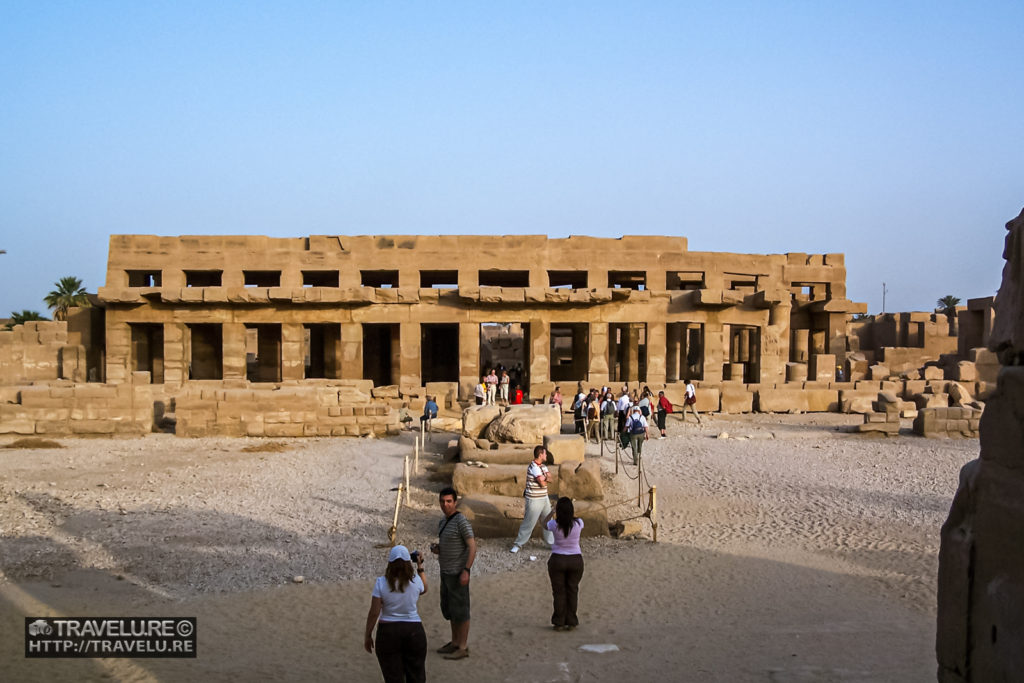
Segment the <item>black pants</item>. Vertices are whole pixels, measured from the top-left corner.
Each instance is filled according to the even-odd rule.
[[[421,622],[379,622],[376,641],[376,654],[385,683],[420,683],[425,681],[425,660],[427,646],[425,632]]]
[[[552,588],[553,600],[553,612],[551,621],[554,626],[577,626],[579,622],[577,615],[578,587],[584,571],[584,566],[582,555],[566,555],[551,553],[547,566]]]
[[[666,428],[666,423],[667,411],[663,409],[659,409],[657,413],[657,420],[658,426],[661,432],[664,432]]]

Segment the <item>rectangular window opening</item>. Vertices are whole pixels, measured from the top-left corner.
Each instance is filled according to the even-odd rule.
[[[705,273],[702,271],[668,271],[666,279],[666,289],[671,290],[696,290],[705,288]]]
[[[609,271],[608,276],[608,284],[609,288],[633,289],[639,291],[646,289],[646,272],[642,271]]]
[[[554,288],[584,289],[587,288],[588,278],[588,271],[549,270],[548,273],[549,287]]]
[[[127,270],[128,282],[128,287],[160,287],[162,282],[162,271],[158,270]]]
[[[458,270],[424,270],[420,272],[420,288],[458,288]]]
[[[361,284],[363,287],[384,288],[397,288],[399,285],[399,272],[396,270],[365,270],[361,272]]]
[[[222,270],[185,270],[186,287],[221,287],[222,275]]]
[[[243,272],[244,286],[249,287],[280,287],[281,271],[244,270]]]
[[[302,275],[303,287],[331,287],[335,288],[339,287],[339,274],[337,270],[332,271],[302,271]]]
[[[507,287],[529,287],[529,271],[523,270],[481,270],[479,273],[479,285],[484,286]]]

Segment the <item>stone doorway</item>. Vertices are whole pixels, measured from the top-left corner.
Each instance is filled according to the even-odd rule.
[[[589,323],[551,323],[550,328],[550,377],[552,382],[574,382],[587,379],[589,372]]]
[[[316,378],[335,379],[340,378],[341,340],[339,323],[304,324],[304,378]]]
[[[187,324],[188,334],[188,352],[186,356],[189,360],[189,368],[188,375],[189,379],[202,380],[221,380],[223,376],[223,333],[221,324],[210,323]]]
[[[280,324],[254,324],[246,326],[246,379],[251,382],[281,382],[281,355],[282,349]]]
[[[363,378],[372,380],[374,386],[395,385],[399,384],[399,343],[400,325],[395,323],[363,323]]]
[[[433,323],[421,325],[421,376],[423,384],[430,382],[459,382],[459,323]]]
[[[504,367],[510,375],[510,389],[518,385],[526,394],[529,384],[529,356],[527,348],[527,341],[529,337],[529,327],[527,323],[506,322],[502,323],[481,323],[480,328],[480,372],[481,376],[490,368],[495,368],[500,379],[500,368]]]
[[[151,383],[164,383],[164,337],[162,324],[130,324],[131,336],[131,367],[133,372],[149,372]]]
[[[630,382],[634,381],[645,382],[647,367],[647,334],[646,323],[610,323],[609,328],[609,377],[611,382]]]

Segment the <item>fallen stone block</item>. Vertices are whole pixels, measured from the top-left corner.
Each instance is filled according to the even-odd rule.
[[[526,466],[508,465],[489,465],[485,468],[471,466],[465,463],[459,463],[453,469],[452,484],[461,494],[468,495],[484,494],[498,496],[521,497],[524,493],[526,481]],[[559,495],[559,468],[549,468],[552,479],[548,485],[549,495]]]
[[[490,441],[535,444],[541,443],[546,435],[559,433],[561,426],[561,415],[557,409],[547,405],[531,406],[508,406],[486,429],[484,434]]]
[[[577,500],[602,500],[604,496],[601,478],[600,460],[593,459],[585,462],[574,461],[564,462],[558,467],[559,496],[565,496]]]
[[[548,464],[560,465],[565,462],[574,461],[583,461],[585,457],[585,443],[582,435],[572,435],[550,434],[543,437],[543,444],[548,454]]]
[[[499,416],[501,409],[496,406],[488,406],[471,406],[463,411],[462,420],[462,435],[474,439],[481,437],[483,433],[495,418]]]

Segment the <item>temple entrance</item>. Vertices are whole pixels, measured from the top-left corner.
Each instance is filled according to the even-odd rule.
[[[667,334],[666,376],[669,383],[688,379],[703,380],[703,324],[695,323],[679,322],[666,324]]]
[[[647,358],[646,323],[610,323],[609,328],[609,376],[611,382],[646,382]]]
[[[421,324],[421,377],[424,384],[431,382],[459,382],[459,327],[458,323],[444,323],[440,324]]]
[[[550,328],[550,377],[552,382],[571,382],[587,379],[589,372],[589,323],[551,323]]]
[[[529,337],[529,323],[481,323],[480,328],[480,373],[485,373],[488,368],[495,368],[500,378],[500,368],[508,370],[511,388],[518,386],[526,393],[529,385],[529,355],[527,351],[527,341]]]
[[[133,372],[150,372],[150,383],[164,383],[164,377],[164,338],[162,324],[130,324],[131,336],[131,367]]]
[[[729,352],[728,359],[723,377],[732,381],[741,381],[745,383],[758,383],[760,379],[760,328],[755,326],[735,325],[728,325]]]
[[[373,380],[374,386],[395,385],[399,383],[399,342],[400,326],[396,323],[379,323],[375,324],[363,323],[363,378]]]
[[[328,324],[304,324],[304,364],[305,368],[304,377],[309,378],[320,378],[335,379],[340,378],[340,324],[336,323]]]
[[[281,382],[282,349],[280,324],[252,324],[246,326],[246,379],[251,382]]]
[[[188,333],[188,349],[189,367],[188,375],[189,379],[203,380],[221,380],[223,375],[223,341],[221,324],[187,324]]]

